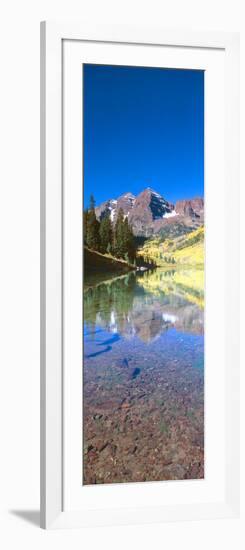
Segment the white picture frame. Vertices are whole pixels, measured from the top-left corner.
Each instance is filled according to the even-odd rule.
[[[159,28],[89,26],[81,23],[41,23],[41,527],[46,528],[79,527],[93,525],[138,523],[211,518],[234,517],[239,513],[239,321],[239,126],[239,36],[234,33],[171,31]],[[64,214],[65,207],[63,158],[66,126],[64,122],[64,41],[117,45],[170,47],[180,49],[183,53],[192,49],[215,52],[222,50],[224,54],[224,139],[225,145],[224,174],[224,218],[229,218],[230,196],[232,191],[232,209],[237,213],[224,236],[226,253],[224,281],[225,286],[224,311],[226,339],[224,353],[225,444],[225,458],[224,493],[222,499],[196,503],[187,502],[150,506],[146,501],[140,506],[117,507],[113,500],[110,507],[82,510],[72,507],[68,511],[64,505],[64,475],[65,471],[64,456],[64,399],[66,392],[64,385],[64,345],[63,341],[66,310],[64,306]]]

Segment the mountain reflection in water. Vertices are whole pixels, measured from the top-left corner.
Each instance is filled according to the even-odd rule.
[[[85,280],[84,291],[84,337],[83,388],[83,484],[87,484],[186,479],[200,479],[204,477],[204,316],[203,271],[157,269],[151,272],[133,273],[111,279],[109,273],[104,284],[101,279]]]
[[[156,338],[164,331],[171,328],[184,332],[203,335],[203,325],[204,321],[203,308],[202,272],[187,270],[182,272],[174,270],[169,271],[158,269],[152,272],[145,272],[141,274],[132,273],[112,280],[87,289],[84,295],[84,319],[88,331],[93,332],[96,327],[102,327],[108,332],[118,334],[126,338],[131,338],[136,336],[146,343]],[[104,344],[110,344],[109,338]]]

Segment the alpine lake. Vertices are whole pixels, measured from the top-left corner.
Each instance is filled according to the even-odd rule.
[[[152,271],[132,272],[118,277],[103,276],[103,281],[95,276],[84,280],[83,392],[83,485],[149,481],[200,479],[204,477],[204,275],[203,269],[187,267],[172,268],[158,268]]]

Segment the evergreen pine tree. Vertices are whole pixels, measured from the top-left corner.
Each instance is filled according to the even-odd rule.
[[[84,210],[83,219],[83,235],[84,245],[87,245],[87,230],[88,214],[88,209],[86,209]]]
[[[103,217],[101,221],[99,230],[100,238],[100,249],[102,253],[104,253],[109,250],[107,249],[111,250],[112,238],[112,225],[111,220],[109,215],[108,215],[104,217]]]
[[[128,218],[126,217],[124,221],[123,232],[123,244],[125,249],[125,253],[123,254],[127,254],[127,259],[126,257],[124,258],[128,261],[133,262],[133,261],[135,257],[135,246],[134,237],[131,226],[128,222]]]
[[[100,232],[99,234],[100,225],[99,221],[96,219],[95,210],[95,201],[93,195],[91,195],[90,200],[90,205],[87,216],[87,224],[86,239],[88,247],[94,250],[99,250],[100,246]]]
[[[115,226],[114,235],[114,252],[115,256],[119,258],[123,258],[125,253],[126,253],[125,241],[124,228],[124,214],[122,209],[120,207],[118,214]]]

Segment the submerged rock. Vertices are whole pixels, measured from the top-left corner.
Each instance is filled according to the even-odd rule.
[[[133,371],[131,375],[131,378],[134,379],[140,374],[141,370],[140,368],[136,367]]]

